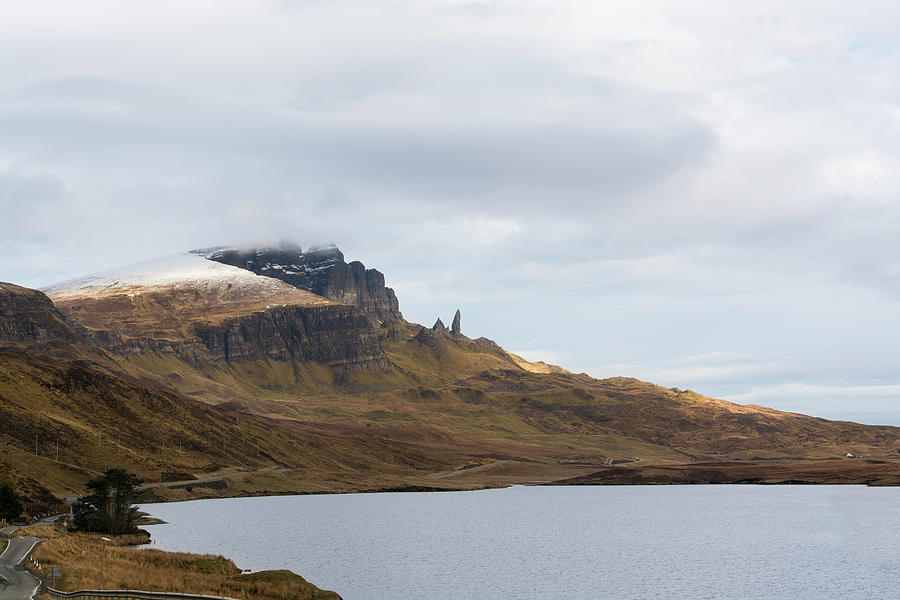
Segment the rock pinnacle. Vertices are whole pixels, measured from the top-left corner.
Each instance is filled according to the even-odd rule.
[[[460,325],[461,317],[460,311],[461,310],[457,309],[451,327],[451,333],[458,335],[461,333]]]

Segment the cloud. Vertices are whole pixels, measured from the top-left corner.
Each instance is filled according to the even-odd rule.
[[[535,349],[511,350],[511,352],[531,362],[544,362],[550,364],[557,364],[564,358],[552,349],[542,348],[544,349]]]
[[[628,375],[667,386],[684,387],[702,387],[712,383],[752,381],[762,377],[789,373],[797,368],[788,361],[783,359],[755,357],[732,352],[713,352],[704,354],[669,358],[655,363],[635,364],[613,364],[596,366],[587,372],[598,377],[606,377],[618,375]]]
[[[0,89],[0,205],[5,223],[0,243],[0,278],[35,286],[187,248],[256,239],[292,238],[306,245],[334,241],[351,257],[381,269],[398,292],[405,315],[426,322],[462,307],[467,330],[518,348],[542,348],[572,370],[635,375],[708,393],[733,395],[801,380],[826,385],[892,385],[900,376],[890,357],[900,330],[900,179],[900,131],[895,33],[900,24],[900,9],[888,2],[872,2],[867,10],[841,3],[699,3],[675,6],[662,1],[594,5],[575,0],[467,2],[250,1],[147,3],[122,11],[110,0],[77,3],[37,0],[0,6],[0,56],[4,56]]]
[[[17,224],[15,220],[26,217],[28,212],[50,205],[59,204],[62,198],[65,185],[61,178],[52,173],[31,169],[25,169],[11,166],[0,171],[0,206],[5,218],[13,218],[12,224]]]
[[[881,385],[827,385],[791,382],[768,387],[753,387],[749,391],[724,397],[725,400],[745,404],[777,406],[781,409],[834,419],[861,421],[867,423],[900,425],[900,385],[895,384]]]
[[[897,174],[900,161],[875,149],[866,147],[856,152],[830,156],[823,159],[818,168],[815,192],[826,196],[835,195],[848,198],[852,201],[877,203],[882,204],[897,196],[900,191],[900,178]]]
[[[730,396],[728,399],[738,402],[748,403],[767,398],[779,397],[804,398],[821,398],[842,400],[853,399],[888,398],[900,401],[900,385],[841,386],[833,386],[795,382],[783,384],[768,388],[753,389],[747,392]]]

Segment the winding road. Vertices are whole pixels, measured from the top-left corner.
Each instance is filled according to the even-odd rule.
[[[7,546],[0,556],[0,600],[30,600],[38,590],[40,582],[25,570],[23,563],[34,548],[42,539],[28,536],[10,539]]]
[[[4,535],[8,536],[13,534],[16,531],[27,527],[41,525],[49,525],[58,521],[61,517],[66,516],[63,514],[59,514],[53,515],[41,519],[29,525],[11,526],[0,528],[0,535]]]
[[[159,487],[186,487],[206,483],[224,480],[241,476],[271,473],[285,473],[298,468],[296,467],[288,467],[271,470],[269,469],[254,471],[243,471],[227,474],[207,477],[198,479],[166,482],[155,482],[142,484],[137,487],[138,490],[149,489]]]
[[[485,469],[503,464],[509,462],[508,460],[501,460],[487,464],[470,467],[448,473],[432,476],[431,479],[443,479],[474,471]]]

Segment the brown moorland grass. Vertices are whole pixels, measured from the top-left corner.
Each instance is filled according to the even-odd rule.
[[[110,542],[104,542],[99,534],[72,533],[55,526],[42,526],[20,530],[21,535],[34,535],[48,538],[34,551],[34,556],[41,564],[40,575],[46,576],[51,565],[57,566],[63,575],[56,587],[66,591],[98,588],[101,564],[103,564],[103,589],[130,589],[215,595],[247,600],[341,600],[337,593],[320,589],[290,571],[265,571],[243,575],[233,562],[221,556],[165,552],[157,550],[131,548],[126,546],[146,542],[146,536],[117,536]]]
[[[228,318],[263,311],[272,306],[284,305],[299,306],[317,306],[338,304],[332,300],[286,285],[275,285],[272,290],[265,286],[254,288],[250,295],[232,290],[174,285],[159,289],[136,288],[119,290],[114,294],[93,297],[84,295],[54,296],[54,304],[81,324],[94,329],[112,329],[127,338],[148,338],[168,340],[192,339],[193,335],[192,325],[197,322],[218,323]]]
[[[683,484],[690,483],[717,484],[859,484],[885,486],[895,486],[900,484],[900,462],[893,460],[866,460],[845,458],[836,460],[768,463],[742,462],[713,462],[675,465],[642,465],[623,467],[608,467],[589,474],[555,482],[556,484],[587,485]]]
[[[474,472],[440,485],[459,487],[555,480],[581,475],[610,463],[627,461],[661,465],[716,461],[767,461],[835,459],[850,453],[878,459],[900,459],[900,428],[863,426],[736,404],[626,378],[596,379],[563,371],[529,372],[488,341],[437,335],[409,323],[384,333],[383,348],[393,366],[388,372],[340,372],[323,364],[265,359],[228,362],[194,359],[187,355],[150,351],[126,358],[91,347],[0,350],[0,475],[34,503],[83,494],[85,482],[111,466],[120,466],[149,481],[159,481],[166,472],[188,473],[199,478],[229,472],[272,472],[154,492],[145,501],[186,499],[200,497],[368,491],[433,485],[431,476],[452,471],[472,461],[510,460],[503,469]]]

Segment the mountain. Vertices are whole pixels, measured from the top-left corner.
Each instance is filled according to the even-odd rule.
[[[387,369],[387,360],[364,314],[352,307],[309,292],[276,278],[256,274],[250,270],[207,259],[197,253],[185,253],[51,286],[44,290],[58,308],[73,321],[108,341],[107,347],[122,355],[159,352],[173,354],[193,362],[205,362],[273,359],[278,360],[313,361],[332,366],[342,365],[360,368]]]
[[[35,499],[70,494],[98,471],[119,464],[152,481],[218,474],[225,476],[212,482],[152,488],[158,498],[297,492],[456,488],[540,481],[600,482],[700,480],[711,475],[694,467],[707,462],[750,464],[785,481],[794,473],[809,473],[810,462],[853,454],[888,462],[899,458],[900,429],[831,421],[754,406],[744,406],[626,378],[596,379],[555,366],[525,361],[488,339],[466,337],[459,310],[446,328],[440,319],[430,328],[405,321],[382,274],[357,262],[346,263],[338,248],[306,250],[285,243],[274,248],[201,250],[158,259],[35,290],[0,283],[0,447],[0,479],[12,479]],[[835,465],[842,481],[871,482],[876,465],[846,458]],[[664,474],[642,470],[669,465]],[[456,475],[454,470],[481,467]]]
[[[281,280],[297,288],[346,304],[355,306],[382,319],[402,319],[397,298],[392,289],[386,287],[383,274],[374,269],[368,269],[359,261],[346,263],[342,252],[335,246],[316,247],[303,252],[299,246],[289,243],[283,243],[275,247],[245,250],[223,247],[194,251],[195,253],[217,262],[242,268],[257,274]]]

